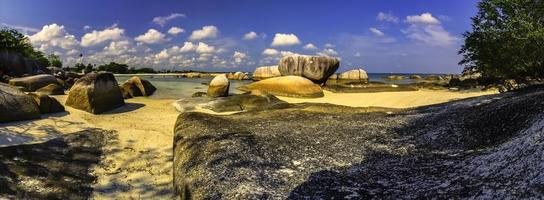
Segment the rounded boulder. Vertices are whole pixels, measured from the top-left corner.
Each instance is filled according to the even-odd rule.
[[[238,89],[246,92],[259,91],[266,94],[270,94],[278,96],[282,96],[304,98],[315,98],[324,96],[323,92],[320,86],[314,83],[310,80],[303,77],[297,76],[282,76],[280,77],[270,78],[239,87]]]
[[[112,73],[106,72],[91,72],[79,79],[71,88],[66,101],[65,105],[94,114],[102,113],[119,107],[125,104],[121,91],[115,78]]]
[[[287,76],[291,75],[304,77],[316,83],[325,83],[329,76],[335,73],[339,66],[340,62],[337,58],[328,57],[324,56],[312,56],[294,55],[292,56],[287,56],[282,58],[279,62],[278,68],[282,76]]]

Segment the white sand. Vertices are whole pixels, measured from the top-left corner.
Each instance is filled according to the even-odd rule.
[[[140,97],[126,100],[127,105],[104,114],[95,115],[67,107],[68,113],[45,115],[43,119],[0,124],[0,145],[7,146],[27,143],[40,142],[66,134],[89,128],[97,128],[117,131],[118,141],[111,141],[101,164],[95,167],[94,174],[98,177],[93,198],[98,199],[172,199],[173,192],[172,181],[172,152],[173,130],[176,119],[179,114],[171,104],[176,100],[161,100]],[[282,97],[278,97],[290,103],[311,102],[329,103],[357,107],[375,106],[397,108],[405,108],[446,102],[455,99],[464,98],[495,93],[493,92],[459,92],[437,91],[390,92],[376,93],[334,93],[325,91],[325,97],[313,99],[301,99]],[[55,97],[64,103],[66,95]],[[198,107],[195,111],[204,111]]]

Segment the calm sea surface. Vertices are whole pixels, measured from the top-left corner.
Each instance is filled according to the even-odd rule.
[[[163,75],[158,74],[154,75],[136,75],[151,82],[157,88],[157,92],[148,98],[161,99],[177,99],[189,97],[196,92],[206,92],[208,86],[207,85],[211,80],[211,78],[178,78],[178,76],[172,75]],[[399,74],[377,73],[369,73],[369,80],[375,82],[381,82],[395,84],[404,84],[413,83],[415,80],[406,79],[393,81],[385,80],[382,78],[391,75],[396,75],[409,76],[413,74]],[[253,82],[250,80],[241,81],[237,80],[230,80],[231,83],[230,88],[230,93],[243,93],[235,88]],[[116,78],[120,85],[121,83],[133,76],[125,75],[117,75]],[[424,77],[430,74],[416,74]]]

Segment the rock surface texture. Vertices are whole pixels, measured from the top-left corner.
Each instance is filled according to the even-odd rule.
[[[58,83],[57,79],[53,76],[48,74],[42,74],[38,75],[30,76],[19,78],[13,78],[9,80],[9,84],[15,86],[19,86],[24,87],[27,91],[32,92],[37,90],[50,84],[58,84]]]
[[[34,74],[45,69],[37,65],[39,64],[32,59],[26,58],[19,53],[6,50],[0,50],[0,71],[7,75],[12,76],[21,76],[25,74]]]
[[[293,56],[287,56],[280,59],[279,63],[278,68],[282,76],[286,76],[290,75],[301,76],[307,78],[316,83],[325,83],[329,76],[335,73],[339,66],[340,62],[337,58],[318,56],[309,56],[295,55]]]
[[[120,87],[120,88],[125,99],[134,97],[139,96],[149,96],[153,94],[156,90],[157,88],[154,86],[148,81],[140,78],[141,77],[134,76],[128,80],[123,83]]]
[[[255,70],[253,73],[253,80],[262,80],[281,76],[281,74],[278,68],[278,66],[263,66],[255,69]]]
[[[56,83],[52,83],[35,91],[38,93],[40,93],[50,95],[64,95],[64,87]]]
[[[91,113],[96,114],[111,110],[124,105],[124,102],[122,94],[117,82],[113,74],[106,72],[92,72],[79,79],[71,88],[68,96],[65,105]]]
[[[362,82],[368,82],[368,76],[365,70],[361,69],[354,69],[356,70],[352,70],[344,72],[338,75],[338,80],[350,80]]]
[[[279,96],[295,97],[310,98],[323,97],[324,95],[322,90],[320,86],[305,78],[298,76],[282,76],[280,77],[270,78],[239,87],[239,90],[248,92],[253,91],[261,91],[261,92]]]
[[[515,93],[485,96],[409,110],[364,113],[354,108],[326,105],[313,105],[314,109],[291,108],[222,116],[191,112],[180,114],[175,127],[174,150],[174,185],[182,198],[205,199],[383,199],[459,199],[537,199],[543,196],[544,144],[544,88],[535,88]]]
[[[227,75],[219,75],[212,79],[212,80],[209,85],[207,92],[207,95],[211,97],[223,97],[228,96],[229,89],[230,83],[226,76]]]
[[[40,111],[37,104],[31,96],[26,94],[15,87],[2,83],[0,83],[0,123],[3,122],[15,121],[24,120],[35,119],[40,118]]]
[[[65,110],[64,106],[57,100],[54,98],[42,93],[30,93],[30,96],[32,96],[38,105],[41,114],[55,113],[60,112],[64,112]]]

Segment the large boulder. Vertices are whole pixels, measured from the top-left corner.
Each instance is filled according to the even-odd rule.
[[[31,96],[26,94],[15,87],[2,83],[0,83],[0,122],[5,122],[22,120],[35,119],[40,118],[40,111],[37,104]]]
[[[48,74],[39,74],[41,75],[30,76],[19,78],[13,78],[9,80],[9,84],[15,86],[20,86],[24,87],[27,91],[32,92],[37,90],[50,84],[58,84],[58,83],[57,79],[53,76]]]
[[[328,57],[320,56],[310,56],[294,55],[284,57],[280,60],[278,68],[282,76],[286,76],[290,75],[301,76],[309,79],[314,82],[319,83],[325,83],[328,77],[335,73],[339,66],[340,62],[337,58]]]
[[[91,72],[78,80],[71,88],[68,96],[65,105],[91,113],[96,114],[111,110],[124,105],[123,96],[116,80],[112,73],[104,72]]]
[[[64,95],[64,88],[60,85],[55,83],[51,83],[53,84],[50,84],[35,91],[38,93],[40,93],[48,95]]]
[[[364,82],[368,82],[368,76],[365,70],[361,69],[355,69],[353,70],[347,71],[342,73],[338,75],[338,80],[346,80]]]
[[[30,96],[32,96],[38,105],[41,114],[55,113],[60,112],[64,112],[65,110],[64,106],[57,100],[54,98],[49,96],[49,95],[41,93],[30,93]]]
[[[44,71],[46,69],[40,67],[37,62],[31,59],[25,57],[21,54],[16,52],[5,50],[0,50],[0,71],[7,75],[12,76],[21,76],[25,74],[34,74],[40,71]]]
[[[253,91],[260,91],[264,93],[280,96],[310,98],[323,97],[324,95],[322,90],[320,86],[315,84],[311,81],[303,77],[297,76],[282,76],[280,77],[270,78],[239,87],[238,89],[244,91],[248,92]]]
[[[211,97],[223,97],[228,96],[230,83],[227,77],[223,74],[224,75],[219,75],[212,79],[212,80],[209,85],[207,92],[207,95]]]
[[[247,74],[243,72],[236,72],[234,73],[228,73],[227,76],[228,79],[237,80],[248,80],[249,78]]]
[[[155,88],[149,81],[142,79],[141,78],[137,76],[133,76],[133,77],[123,83],[120,87],[120,88],[125,99],[134,97],[139,96],[149,96],[153,94],[156,90],[156,86]]]
[[[281,76],[281,74],[279,70],[277,65],[275,66],[264,66],[256,68],[253,74],[253,80],[262,80]]]
[[[281,100],[274,96],[269,94],[257,95],[247,93],[245,94],[239,94],[223,98],[218,99],[214,101],[209,102],[202,106],[203,108],[211,110],[215,112],[226,112],[247,111],[268,110],[272,109],[285,108],[290,105],[286,102]]]

